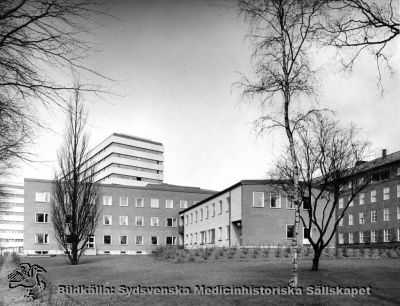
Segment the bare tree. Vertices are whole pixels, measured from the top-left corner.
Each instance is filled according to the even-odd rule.
[[[251,25],[249,36],[251,40],[253,49],[252,59],[255,73],[255,81],[244,77],[239,83],[243,90],[243,96],[251,98],[260,98],[261,104],[270,108],[257,120],[267,129],[278,127],[284,128],[289,144],[289,152],[291,159],[291,166],[295,192],[299,189],[299,175],[294,138],[294,132],[299,124],[311,113],[317,110],[309,110],[303,114],[294,112],[293,104],[303,96],[309,96],[314,94],[317,82],[315,78],[314,71],[308,52],[314,45],[315,39],[320,35],[322,14],[326,1],[322,0],[303,1],[291,0],[267,0],[263,1],[251,0],[240,0],[239,9]],[[289,282],[289,286],[298,286],[298,266],[297,259],[298,247],[299,207],[301,203],[301,194],[296,192],[294,198],[295,208],[294,233],[292,241],[292,277]]]
[[[302,225],[308,235],[308,239],[314,251],[312,270],[317,271],[319,267],[319,261],[323,250],[327,247],[334,237],[339,223],[356,196],[370,183],[371,175],[371,163],[367,164],[363,162],[370,144],[359,137],[356,129],[353,125],[347,128],[342,126],[337,122],[325,116],[316,115],[299,129],[295,139],[295,144],[297,156],[297,161],[301,182],[297,188],[303,199],[303,206],[306,210],[305,214],[299,215]],[[272,177],[294,181],[291,161],[281,157],[277,162],[275,169],[272,173]],[[339,200],[345,190],[347,199],[340,204],[343,209],[339,209]],[[290,189],[290,185],[284,185],[283,188]],[[285,190],[290,194],[294,190]]]
[[[0,155],[0,163],[3,168],[11,165],[15,158],[24,156],[24,145],[28,137],[27,128],[33,123],[37,123],[34,116],[35,106],[41,104],[46,106],[57,105],[66,108],[67,101],[66,94],[74,88],[69,85],[72,76],[92,74],[102,77],[100,74],[84,66],[81,60],[95,51],[92,44],[87,41],[91,31],[90,26],[95,22],[94,16],[99,13],[97,1],[88,0],[1,0],[0,7],[0,93],[1,100],[0,111],[2,122],[2,132],[0,136],[0,141],[5,147],[10,148],[14,158],[6,159],[9,155]],[[81,86],[78,90],[98,93],[102,91],[99,86],[87,84]],[[9,134],[3,132],[3,128],[7,131],[13,131],[18,124],[17,131],[12,138],[18,142],[10,143]],[[14,123],[9,120],[11,115],[16,119]]]
[[[74,101],[70,102],[69,107],[66,135],[65,136],[65,142],[58,155],[59,171],[56,173],[53,185],[53,195],[51,205],[51,214],[56,238],[60,246],[68,256],[70,262],[74,265],[78,264],[80,258],[87,248],[87,244],[91,236],[93,236],[98,223],[100,214],[99,200],[99,188],[98,184],[94,182],[94,167],[89,164],[88,157],[88,136],[84,131],[86,120],[86,114],[80,100],[79,88],[75,92]]]

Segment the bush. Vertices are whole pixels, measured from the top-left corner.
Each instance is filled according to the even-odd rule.
[[[268,258],[270,253],[270,246],[268,246],[268,247],[263,249],[263,251],[264,257]]]

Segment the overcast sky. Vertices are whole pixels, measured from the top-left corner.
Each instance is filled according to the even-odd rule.
[[[239,72],[250,76],[250,45],[245,39],[248,26],[227,1],[184,1],[161,0],[157,1],[118,1],[110,12],[116,18],[102,17],[101,23],[105,26],[95,30],[100,53],[85,62],[88,65],[120,82],[104,84],[119,95],[105,97],[107,101],[88,99],[90,142],[94,146],[114,132],[125,133],[162,142],[165,149],[165,183],[193,186],[220,190],[243,179],[264,179],[273,162],[273,157],[278,155],[286,141],[279,131],[257,138],[251,123],[260,114],[256,103],[247,103],[241,99],[239,90],[231,87],[240,77]],[[386,147],[389,153],[400,150],[400,122],[399,79],[397,75],[392,78],[385,78],[385,92],[382,98],[376,84],[377,73],[372,57],[365,56],[356,66],[351,75],[345,75],[333,66],[324,70],[320,76],[321,86],[318,98],[320,105],[337,111],[337,117],[347,124],[352,122],[362,129],[362,134],[371,139],[375,153]],[[38,162],[22,164],[12,179],[22,181],[23,177],[52,179],[55,167],[56,151],[61,143],[65,118],[58,110],[40,112],[42,119],[51,130],[42,130],[38,132],[35,146],[31,148]],[[314,56],[320,61],[332,62],[330,53],[322,51]],[[396,70],[400,71],[399,51],[394,61]]]

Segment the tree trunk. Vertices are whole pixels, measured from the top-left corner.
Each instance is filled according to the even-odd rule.
[[[319,262],[321,254],[321,252],[319,251],[315,252],[314,251],[314,255],[312,269],[310,270],[314,271],[318,271],[319,267]]]
[[[72,255],[71,253],[72,256],[71,265],[77,265],[78,263],[78,244],[75,240],[75,236],[74,239],[74,243],[73,241],[71,251]]]

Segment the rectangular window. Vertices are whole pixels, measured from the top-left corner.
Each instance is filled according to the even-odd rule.
[[[222,214],[223,210],[223,204],[221,199],[219,202],[219,214]],[[253,205],[254,207],[254,204]]]
[[[372,190],[371,193],[371,203],[375,203],[376,201],[376,190]]]
[[[175,218],[167,218],[166,221],[166,226],[169,227],[176,227],[177,225],[177,219]]]
[[[135,225],[138,226],[144,226],[144,217],[140,216],[136,216],[135,219]]]
[[[128,197],[120,197],[120,206],[128,206]]]
[[[151,208],[159,208],[159,199],[151,199]]]
[[[338,242],[339,244],[343,244],[344,242],[344,238],[343,233],[339,233],[338,236]]]
[[[135,206],[138,207],[144,207],[144,199],[142,198],[135,198]]]
[[[383,188],[383,200],[389,200],[390,198],[390,187],[387,187]]]
[[[359,212],[359,224],[364,224],[365,222],[364,216],[364,212]]]
[[[167,236],[166,239],[166,245],[176,245],[176,237],[174,236]]]
[[[264,193],[262,192],[253,192],[253,207],[264,207]],[[222,210],[222,200],[220,203],[221,207],[221,212]]]
[[[400,176],[400,167],[398,168],[397,169],[397,176]]]
[[[35,220],[36,223],[49,223],[49,214],[47,213],[36,213]]]
[[[348,243],[350,244],[354,243],[354,241],[353,236],[354,238],[353,233],[349,233],[348,236]]]
[[[193,213],[190,213],[190,224],[193,224]]]
[[[343,219],[342,217],[339,221],[338,226],[343,226]]]
[[[103,238],[103,243],[107,245],[110,245],[111,243],[111,235],[104,235]]]
[[[311,197],[303,197],[302,200],[302,205],[304,210],[312,209],[311,208]]]
[[[215,215],[215,203],[212,203],[211,216],[212,217],[216,216]]]
[[[359,232],[359,243],[364,243],[364,232]]]
[[[135,244],[138,245],[143,245],[143,236],[136,236],[135,239]]]
[[[228,224],[226,227],[226,240],[229,240],[230,238],[230,227]]]
[[[278,200],[278,195],[273,193],[270,193],[270,208],[281,208],[280,204]]]
[[[400,198],[400,184],[398,185],[397,186],[397,197]]]
[[[389,242],[390,240],[390,231],[389,229],[385,229],[383,230],[384,236],[384,242]]]
[[[184,215],[185,223],[186,227],[187,226],[189,222],[188,219],[188,215]]]
[[[222,241],[223,233],[223,229],[224,228],[220,227],[218,229],[218,240],[221,241]]]
[[[122,235],[121,237],[120,235],[120,244],[123,245],[127,245],[128,243],[128,237],[126,235]]]
[[[180,208],[187,208],[187,206],[188,202],[185,200],[180,200]]]
[[[158,237],[156,236],[151,236],[151,244],[154,245],[158,245]]]
[[[122,225],[126,225],[124,226],[128,225],[128,216],[120,216],[119,219],[119,224]]]
[[[397,210],[397,218],[399,221],[400,217],[400,208],[398,205]]]
[[[205,209],[205,219],[208,219],[209,215],[209,210],[208,205]]]
[[[48,234],[35,234],[35,243],[38,244],[48,244],[49,242]]]
[[[289,196],[287,196],[286,208],[289,209],[295,209],[294,203],[293,199]]]
[[[168,209],[172,209],[173,207],[173,200],[166,200],[166,206],[164,206]]]
[[[226,212],[229,212],[230,210],[230,199],[228,196],[226,199]]]
[[[196,223],[198,219],[198,211],[195,211],[194,218],[194,222]]]
[[[289,239],[293,238],[294,234],[294,225],[287,224],[286,227],[286,238]]]
[[[159,224],[159,218],[157,217],[151,217],[151,226],[158,226]]]
[[[349,225],[353,225],[354,223],[354,218],[353,214],[349,214],[348,219],[348,223]]]
[[[355,206],[354,205],[353,201],[352,199],[349,203],[349,207]]]
[[[371,233],[371,242],[375,243],[376,242],[378,241],[378,237],[377,232],[376,230],[372,230]]]
[[[339,198],[339,202],[338,203],[339,209],[342,209],[343,208],[343,204],[344,202],[343,198]]]
[[[365,204],[365,194],[364,193],[360,193],[359,198],[359,205],[361,205]]]
[[[349,181],[348,186],[349,189],[353,188],[352,187],[352,181]]]
[[[385,221],[389,221],[390,219],[390,213],[389,208],[384,208],[383,211],[383,220]]]
[[[310,233],[310,229],[303,227],[303,244],[310,244],[309,239],[310,237],[311,239]]]
[[[195,233],[195,241],[193,242],[197,243],[198,241],[198,233]]]
[[[50,192],[36,192],[35,195],[35,201],[38,202],[50,202]]]
[[[376,210],[371,210],[371,222],[377,222],[377,214]]]
[[[112,216],[110,215],[103,215],[103,224],[106,225],[112,225]]]
[[[95,248],[95,236],[89,236],[88,238],[87,247],[91,249]]]
[[[201,207],[200,212],[200,221],[204,220],[203,219],[203,210]]]
[[[108,206],[112,205],[112,196],[103,196],[103,205],[107,205]]]

